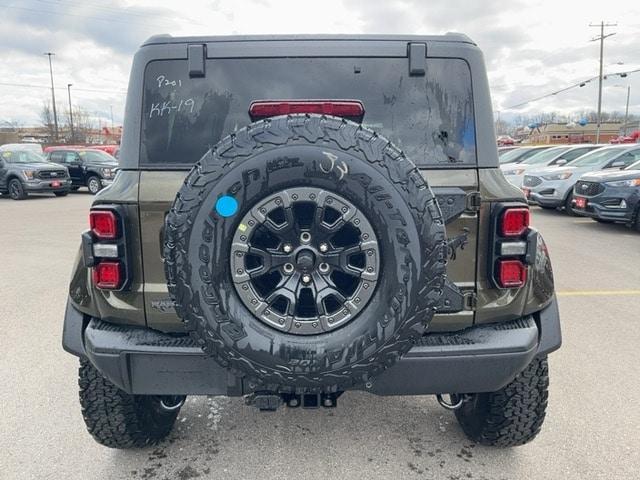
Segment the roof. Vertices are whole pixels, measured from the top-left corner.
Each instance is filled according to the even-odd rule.
[[[283,35],[243,35],[223,36],[219,35],[207,36],[193,36],[175,37],[168,34],[161,34],[155,35],[146,40],[143,45],[194,43],[231,42],[256,42],[279,41],[395,41],[418,42],[439,42],[476,44],[467,36],[461,33],[449,32],[443,35],[393,35],[371,34],[363,35],[345,34]]]

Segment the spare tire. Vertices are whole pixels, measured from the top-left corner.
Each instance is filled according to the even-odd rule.
[[[286,392],[332,392],[363,385],[370,387],[377,374],[395,363],[425,331],[431,321],[444,284],[446,255],[444,223],[432,192],[414,164],[388,140],[355,123],[343,119],[317,115],[290,115],[257,122],[223,139],[194,166],[177,195],[166,221],[164,251],[167,282],[178,313],[205,352],[246,380],[253,389]]]

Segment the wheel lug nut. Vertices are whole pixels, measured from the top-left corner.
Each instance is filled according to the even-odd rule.
[[[294,268],[293,264],[289,263],[285,263],[283,267],[283,269],[286,274],[290,274],[293,273],[294,269]]]
[[[326,243],[321,243],[319,246],[319,248],[320,252],[325,253],[330,249]]]
[[[283,251],[286,253],[291,253],[293,249],[292,245],[287,243],[283,245]]]
[[[302,282],[306,284],[310,283],[311,281],[311,276],[308,274],[303,274],[302,277]]]
[[[311,240],[311,234],[308,232],[302,232],[300,236],[300,240],[301,242],[306,244],[310,242]]]

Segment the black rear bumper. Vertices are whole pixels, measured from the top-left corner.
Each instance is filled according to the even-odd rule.
[[[505,323],[474,326],[458,333],[429,333],[393,366],[375,379],[367,390],[378,395],[413,395],[443,393],[471,393],[496,391],[511,381],[535,356],[546,354],[560,347],[561,337],[557,303],[555,297],[548,306],[536,314]],[[149,329],[116,325],[83,315],[68,303],[63,334],[63,347],[72,354],[88,358],[103,375],[124,391],[135,394],[201,394],[237,396],[253,392],[247,383],[235,376],[208,356],[188,337],[165,334]]]

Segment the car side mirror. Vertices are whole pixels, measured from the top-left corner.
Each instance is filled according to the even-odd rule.
[[[623,161],[614,161],[610,166],[610,168],[624,168],[625,164]]]
[[[558,159],[555,163],[556,166],[562,166],[568,163],[569,162],[565,159]]]

